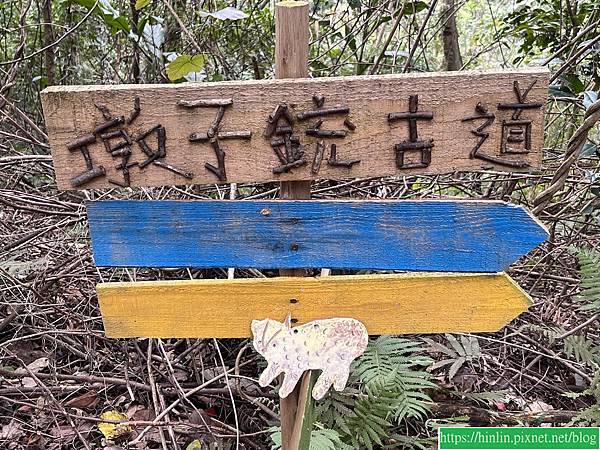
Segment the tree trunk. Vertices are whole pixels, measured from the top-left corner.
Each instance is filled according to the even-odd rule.
[[[43,23],[43,41],[44,47],[48,47],[44,52],[44,63],[48,86],[55,85],[55,62],[54,47],[50,47],[54,41],[53,28],[52,13],[51,4],[52,0],[45,0],[42,7]]]
[[[138,43],[136,42],[133,47],[132,68],[132,73],[133,83],[138,84],[141,82],[140,75],[140,53]],[[135,29],[134,33],[138,34],[139,12],[135,6],[137,0],[130,0],[130,6],[132,17],[132,24]]]
[[[442,15],[444,26],[442,34],[444,57],[445,70],[450,71],[456,71],[461,69],[463,65],[458,38],[458,32],[456,22],[456,6],[454,0],[444,0]]]

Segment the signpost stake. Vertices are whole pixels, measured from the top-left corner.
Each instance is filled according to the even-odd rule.
[[[275,5],[275,20],[276,32],[275,55],[275,78],[308,78],[309,30],[309,3],[304,1],[286,0]],[[312,406],[311,387],[314,383],[314,378],[312,372],[306,372],[292,393],[285,398],[281,399],[280,406],[282,450],[308,450],[310,443],[310,436],[312,428]],[[299,200],[310,199],[310,181],[291,181],[281,182],[280,191],[280,197],[284,199],[295,199]],[[300,269],[281,269],[280,276],[305,276],[305,271]]]

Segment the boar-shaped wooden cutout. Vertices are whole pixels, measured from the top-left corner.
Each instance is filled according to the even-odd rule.
[[[323,398],[331,386],[338,391],[343,390],[347,382],[352,361],[363,353],[368,343],[368,333],[366,327],[357,320],[349,318],[337,318],[313,321],[297,327],[291,328],[289,317],[284,323],[269,319],[252,321],[253,345],[257,352],[264,356],[268,363],[267,367],[259,378],[259,384],[264,387],[271,383],[280,373],[284,372],[284,378],[278,394],[283,398],[291,393],[304,371],[309,370],[323,370],[313,388],[312,397],[317,400]]]

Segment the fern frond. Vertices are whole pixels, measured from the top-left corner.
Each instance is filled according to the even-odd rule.
[[[433,403],[430,397],[425,393],[414,391],[405,391],[400,395],[399,400],[400,403],[395,412],[395,418],[398,423],[406,418],[425,419],[430,410],[430,407]]]
[[[354,448],[343,442],[341,435],[336,430],[324,428],[316,422],[315,429],[311,432],[310,445],[309,450],[354,450]],[[281,450],[281,427],[273,427],[269,429],[271,441],[272,441],[271,450]]]
[[[583,311],[600,312],[600,252],[589,249],[577,249],[576,252],[580,267],[581,285],[582,290],[579,296],[579,300],[584,304],[579,308]]]
[[[348,388],[341,393],[331,391],[315,408],[316,418],[327,429],[333,429],[339,433],[342,440],[352,448],[371,449],[377,446],[381,447],[384,440],[388,439],[394,422],[398,422],[406,418],[422,418],[426,416],[433,401],[424,391],[438,387],[431,379],[431,374],[419,369],[433,363],[432,359],[420,354],[423,350],[421,343],[394,336],[383,336],[370,342],[364,354],[354,362],[350,381],[359,384],[360,390]]]
[[[383,445],[382,440],[389,435],[389,430],[392,425],[390,419],[398,404],[398,399],[392,389],[390,389],[389,380],[381,379],[373,382],[366,390],[366,394],[361,394],[355,403],[355,417],[349,418],[348,424],[353,433],[348,437],[353,448],[365,448],[372,450],[375,444],[380,446]]]
[[[433,402],[429,396],[422,391],[429,389],[437,389],[437,385],[430,380],[430,374],[426,372],[406,370],[395,370],[383,378],[379,378],[377,382],[368,386],[369,392],[375,395],[382,395],[380,389],[386,389],[385,393],[390,396],[395,396],[396,402],[394,413],[395,421],[399,422],[407,418],[414,418],[423,419],[428,413]]]
[[[465,399],[470,401],[484,405],[487,405],[492,402],[502,402],[506,401],[507,396],[509,392],[508,390],[499,391],[479,392],[461,392],[454,390],[449,391],[450,395],[461,399]]]
[[[310,450],[354,450],[352,447],[344,443],[340,435],[336,430],[328,429],[316,429],[311,432]]]
[[[315,416],[319,422],[323,424],[326,428],[330,428],[338,430],[346,435],[353,434],[348,425],[348,419],[357,415],[354,412],[355,397],[358,395],[358,390],[347,388],[342,392],[338,392],[331,390],[323,400],[315,404]]]
[[[519,331],[529,331],[534,332],[546,338],[549,343],[553,345],[558,337],[565,334],[566,330],[562,327],[558,326],[552,326],[532,324],[526,324],[519,328]]]
[[[354,368],[355,375],[366,385],[385,378],[391,373],[395,371],[400,372],[405,371],[417,366],[427,366],[433,362],[430,358],[417,354],[423,350],[420,343],[406,339],[393,336],[382,336],[374,340],[370,341],[368,347],[360,358],[355,361]]]
[[[401,448],[407,450],[426,450],[431,449],[436,447],[436,443],[434,438],[419,438],[412,436],[406,436],[398,434],[394,434],[389,437],[395,443],[382,447],[385,449],[396,449]]]
[[[575,358],[578,362],[586,364],[590,366],[600,365],[600,348],[597,344],[581,335],[572,335],[564,338],[564,350],[567,355]]]
[[[566,426],[592,426],[596,427],[600,426],[600,370],[597,370],[590,387],[582,393],[593,396],[596,403],[582,411]]]

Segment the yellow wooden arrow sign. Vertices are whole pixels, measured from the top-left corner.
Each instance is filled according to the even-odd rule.
[[[251,319],[275,318],[283,320],[290,312],[295,325],[318,319],[336,317],[351,317],[360,320],[372,335],[393,334],[459,332],[490,332],[497,331],[529,307],[531,302],[527,294],[505,273],[478,274],[417,273],[415,274],[340,276],[318,278],[291,278],[173,281],[122,283],[105,283],[97,286],[101,309],[107,336],[117,338],[133,337],[222,338],[238,338],[251,337]]]

